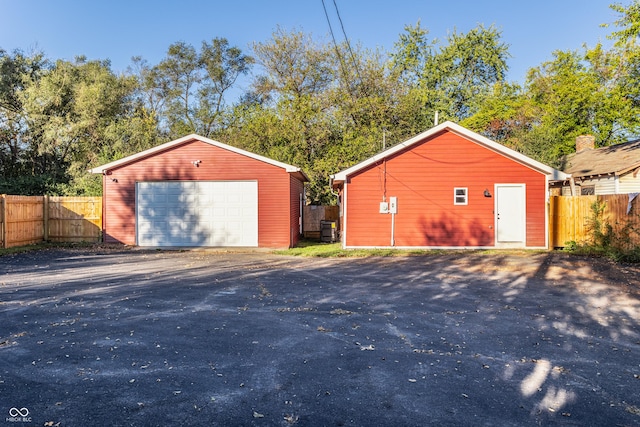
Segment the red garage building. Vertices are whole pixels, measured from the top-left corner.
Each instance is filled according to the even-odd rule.
[[[354,166],[332,176],[333,187],[339,191],[341,204],[342,243],[345,248],[368,247],[473,248],[548,248],[548,211],[547,207],[549,180],[562,179],[567,175],[451,122],[445,122]]]
[[[166,247],[254,247],[283,248],[295,246],[301,234],[301,218],[304,182],[308,180],[304,173],[298,168],[196,135],[190,135],[95,168],[90,172],[103,174],[103,225],[105,242],[118,242],[132,245]]]

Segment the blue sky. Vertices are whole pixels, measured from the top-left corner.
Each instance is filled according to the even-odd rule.
[[[267,42],[278,25],[286,30],[302,30],[320,40],[329,41],[329,29],[321,0],[226,0],[222,1],[112,0],[0,0],[0,48],[9,51],[17,48],[29,53],[34,47],[41,50],[51,59],[72,59],[77,55],[84,55],[90,59],[109,59],[115,72],[125,71],[133,56],[141,56],[153,65],[161,61],[170,43],[184,41],[198,47],[202,41],[222,37],[249,54],[252,42]],[[527,70],[551,58],[553,50],[580,50],[584,44],[594,46],[598,41],[611,45],[606,36],[612,29],[599,28],[601,23],[613,23],[618,17],[608,6],[617,0],[443,0],[335,0],[346,32],[352,43],[358,43],[367,48],[390,51],[406,25],[415,25],[419,20],[432,38],[444,39],[449,31],[465,32],[479,24],[494,25],[503,33],[502,41],[510,45],[509,80],[523,83]],[[334,0],[325,0],[336,36],[343,39],[334,7]],[[625,6],[629,1],[621,0]]]

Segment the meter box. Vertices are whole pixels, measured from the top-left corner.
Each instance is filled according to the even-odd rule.
[[[394,214],[398,213],[397,212],[397,197],[390,197],[389,202],[389,213]]]

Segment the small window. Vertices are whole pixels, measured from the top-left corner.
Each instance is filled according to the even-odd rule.
[[[454,205],[467,205],[468,203],[468,189],[466,188],[461,188],[458,187],[454,188]]]
[[[582,186],[580,190],[581,190],[581,195],[595,195],[595,185],[590,185],[592,186]]]

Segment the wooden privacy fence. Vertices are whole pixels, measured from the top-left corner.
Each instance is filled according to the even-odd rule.
[[[100,242],[102,238],[102,197],[69,197],[0,195],[0,247],[6,248],[37,243],[45,241],[62,242],[77,242],[81,241]]]
[[[339,221],[339,206],[328,206],[306,205],[303,209],[303,233],[305,238],[317,239],[321,239],[321,229],[322,221]]]
[[[4,248],[48,241],[59,242],[76,242],[80,241],[97,242],[102,241],[102,197],[69,197],[0,195],[0,247]],[[629,194],[585,196],[551,196],[550,201],[549,214],[550,248],[566,247],[567,242],[587,242],[591,237],[590,223],[593,219],[592,205],[597,201],[605,205],[601,221],[611,225],[616,233],[628,225],[639,232],[629,234],[634,245],[640,245],[640,196],[632,200]],[[339,211],[337,206],[305,206],[303,215],[304,221],[304,236],[310,238],[320,238],[322,221],[339,221]]]
[[[580,243],[590,241],[592,234],[591,223],[594,218],[592,207],[596,202],[603,204],[604,208],[601,219],[603,223],[610,224],[615,232],[620,232],[624,226],[629,226],[633,229],[640,231],[640,195],[634,199],[628,194],[615,194],[617,195],[579,196],[551,196],[550,201],[549,225],[550,235],[550,248],[557,248],[566,246],[567,242],[575,242]],[[632,232],[629,236],[633,245],[640,245],[640,235]]]

